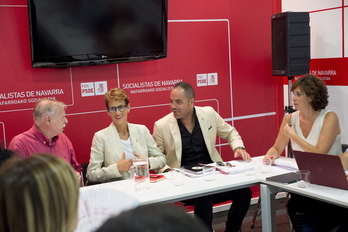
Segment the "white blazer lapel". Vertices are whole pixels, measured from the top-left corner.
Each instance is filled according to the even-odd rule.
[[[137,129],[130,124],[128,124],[128,127],[131,141],[132,145],[133,151],[134,152],[138,154],[142,154],[141,149],[142,149],[140,143],[139,144],[139,139],[140,135]]]
[[[110,146],[113,151],[113,152],[119,160],[120,159],[122,158],[123,150],[122,144],[121,144],[119,136],[117,130],[113,124],[111,124],[108,129],[108,133],[107,138]]]
[[[197,119],[198,119],[203,136],[209,154],[212,154],[211,145],[212,144],[210,135],[209,131],[212,129],[212,126],[209,122],[209,121],[201,111],[196,109]],[[214,143],[215,145],[215,142]]]
[[[179,162],[179,164],[181,163],[182,153],[182,149],[181,136],[179,128],[177,121],[177,119],[172,116],[172,117],[170,120],[169,128],[174,140],[174,144],[176,156]]]

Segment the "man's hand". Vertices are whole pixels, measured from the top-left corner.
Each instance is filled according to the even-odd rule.
[[[235,149],[234,153],[234,157],[236,158],[240,157],[244,159],[245,160],[251,160],[251,158],[247,151],[243,149],[239,148],[238,148],[236,149]]]

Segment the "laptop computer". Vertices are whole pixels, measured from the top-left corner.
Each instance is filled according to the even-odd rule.
[[[299,169],[302,170],[309,170],[311,173],[311,183],[320,185],[342,189],[348,190],[348,183],[345,172],[342,165],[341,160],[337,155],[320,154],[316,153],[297,151],[293,150],[296,161]]]

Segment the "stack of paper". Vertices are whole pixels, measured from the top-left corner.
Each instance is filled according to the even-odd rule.
[[[80,193],[78,211],[78,224],[75,232],[91,232],[97,230],[109,217],[116,216],[123,211],[131,209],[136,207],[139,205],[139,201],[135,198],[127,193],[121,192],[115,189],[109,188],[93,188],[89,189],[81,188]]]

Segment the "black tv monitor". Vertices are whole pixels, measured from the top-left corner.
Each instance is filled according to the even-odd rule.
[[[28,0],[31,46],[31,52],[32,66],[36,68],[60,68],[118,63],[143,61],[164,58],[167,56],[167,0]]]

